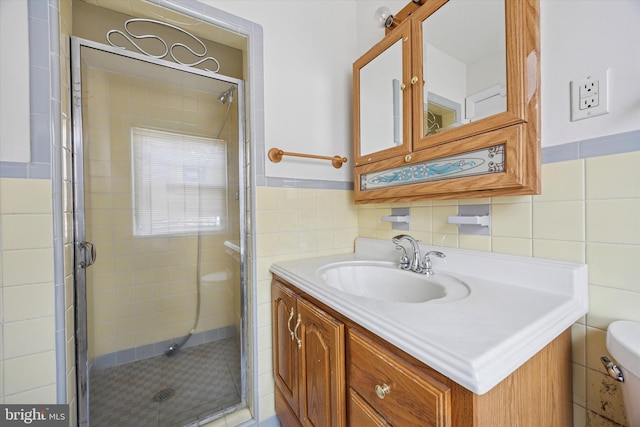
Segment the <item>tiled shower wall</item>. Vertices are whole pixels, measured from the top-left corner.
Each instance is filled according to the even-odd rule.
[[[637,264],[640,259],[640,207],[640,151],[545,164],[542,169],[542,194],[537,196],[403,203],[380,205],[362,205],[358,207],[358,236],[387,239],[398,233],[389,224],[381,222],[380,217],[390,214],[391,207],[411,207],[411,234],[427,244],[566,261],[588,264],[590,304],[588,314],[573,325],[574,427],[608,427],[628,425],[624,414],[620,386],[604,373],[599,357],[608,354],[605,345],[606,327],[616,319],[640,320],[640,282],[637,275]],[[447,223],[447,216],[457,214],[458,204],[491,203],[491,236],[460,235],[456,226]]]
[[[98,251],[98,260],[87,270],[90,358],[182,337],[192,329],[195,320],[197,282],[196,271],[198,255],[196,234],[144,237],[133,235],[132,196],[131,128],[137,126],[215,138],[227,108],[212,94],[90,68],[86,71],[87,93],[83,93],[87,110],[84,115],[85,149],[85,208],[87,228],[87,239],[94,242]],[[229,202],[229,233],[203,234],[201,276],[218,273],[215,281],[203,279],[201,285],[201,311],[197,332],[215,330],[229,326],[239,327],[240,312],[238,264],[224,245],[225,240],[238,240],[238,203]],[[237,164],[237,150],[232,150],[235,143],[231,142],[228,147],[229,165]],[[231,114],[226,126],[233,127],[235,114]],[[230,201],[234,200],[234,189],[230,188]]]

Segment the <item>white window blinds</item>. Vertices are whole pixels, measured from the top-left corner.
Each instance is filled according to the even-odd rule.
[[[199,230],[212,231],[222,231],[226,229],[228,212],[227,207],[227,174],[226,141],[141,128],[132,128],[131,138],[132,152],[132,195],[134,235],[145,236],[191,233]]]

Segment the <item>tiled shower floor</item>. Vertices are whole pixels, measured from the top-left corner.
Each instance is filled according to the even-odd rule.
[[[237,338],[233,337],[184,349],[169,357],[162,355],[119,366],[93,371],[90,377],[90,426],[95,427],[148,427],[183,426],[240,403],[241,399],[240,346]],[[156,393],[169,388],[176,390],[172,398],[158,402],[153,400]]]

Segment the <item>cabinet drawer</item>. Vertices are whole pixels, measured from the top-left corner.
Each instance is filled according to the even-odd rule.
[[[410,365],[353,330],[349,330],[348,341],[349,361],[349,385],[370,405],[389,422],[395,426],[451,426],[451,393],[448,387],[427,375],[414,369]],[[377,393],[383,393],[383,398],[379,397]]]
[[[355,427],[359,426],[382,427],[393,427],[365,402],[353,389],[349,389],[349,425]]]

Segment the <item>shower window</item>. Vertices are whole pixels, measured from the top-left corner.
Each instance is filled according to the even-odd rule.
[[[133,218],[134,235],[147,236],[181,234],[202,231],[226,232],[228,220],[227,197],[227,151],[226,142],[222,140],[181,134],[142,128],[132,128],[131,136],[133,180],[132,178]]]

